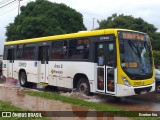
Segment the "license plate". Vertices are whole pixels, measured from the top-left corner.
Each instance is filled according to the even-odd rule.
[[[141,94],[146,94],[148,92],[146,91],[141,91],[140,95]]]
[[[41,83],[43,82],[39,83],[40,86],[44,86],[45,87],[49,85],[46,83]]]

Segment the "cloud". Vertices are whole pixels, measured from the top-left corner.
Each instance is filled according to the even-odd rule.
[[[93,20],[92,18],[95,18],[99,20],[106,19],[107,19],[107,17],[112,15],[114,13],[122,14],[123,13],[125,15],[131,15],[134,17],[140,17],[146,21],[151,24],[154,24],[159,30],[160,32],[160,24],[158,20],[159,17],[160,19],[160,15],[159,13],[160,9],[159,4],[160,6],[160,1],[158,0],[154,0],[150,1],[142,0],[135,1],[127,0],[51,0],[49,1],[60,3],[64,3],[82,13],[84,17],[84,22],[88,29],[89,30],[93,29],[92,28]],[[98,26],[98,25],[95,21],[96,25],[97,28]]]

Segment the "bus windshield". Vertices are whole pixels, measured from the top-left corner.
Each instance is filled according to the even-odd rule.
[[[144,41],[127,39],[121,39],[120,42],[120,50],[121,66],[124,71],[130,78],[134,80],[139,79],[143,80],[144,79],[151,78],[152,76],[152,57],[150,45],[148,41]]]

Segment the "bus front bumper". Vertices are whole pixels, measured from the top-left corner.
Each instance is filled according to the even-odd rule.
[[[116,95],[114,96],[121,97],[130,96],[135,95],[146,94],[146,93],[155,91],[155,81],[153,84],[145,86],[133,87],[132,86],[130,87],[125,85],[119,84],[117,84]]]

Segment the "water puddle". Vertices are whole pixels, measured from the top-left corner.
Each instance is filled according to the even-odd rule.
[[[44,98],[31,96],[24,94],[24,90],[29,89],[27,88],[23,88],[10,84],[0,84],[0,100],[5,101],[11,103],[11,104],[21,108],[33,111],[45,111],[45,114],[52,119],[57,120],[69,120],[73,119],[78,120],[106,120],[114,120],[114,117],[108,117],[102,115],[104,114],[100,114],[93,110],[86,107],[81,107],[81,106],[64,103],[60,101],[46,99]],[[120,117],[116,117],[116,119],[123,119]],[[33,92],[38,91],[33,89],[32,89]],[[127,120],[127,118],[125,119]]]
[[[126,97],[119,99],[115,99],[114,97],[108,96],[99,95],[89,96],[85,96],[77,92],[71,92],[63,93],[62,91],[61,95],[68,96],[76,98],[82,99],[86,101],[98,103],[101,103],[114,106],[117,107],[118,107],[131,111],[160,111],[160,94],[157,94],[156,92],[145,94],[147,95],[142,95],[136,96]]]
[[[59,111],[59,113],[57,113],[57,116],[62,116],[60,117],[55,117],[53,118],[59,120],[63,119],[62,114],[68,116],[64,119],[73,119],[73,117],[74,116],[76,120],[82,119],[85,120],[105,120],[106,118],[110,120],[114,119],[115,120],[120,120],[120,119],[124,120],[129,118],[111,117],[95,117],[100,115],[94,115],[89,112],[94,110],[88,108],[75,105],[69,104],[54,100],[51,100],[43,98],[31,96],[24,94],[23,90],[28,88],[21,88],[18,82],[13,80],[8,79],[4,84],[0,84],[0,100],[9,102],[14,105],[19,107],[33,111],[53,111],[48,113],[49,114],[53,114],[54,111]],[[73,91],[68,92],[60,91],[60,94],[66,96],[72,97],[88,101],[97,103],[101,103],[125,109],[131,111],[160,111],[160,94],[155,93],[155,92],[144,95],[128,97],[123,98],[120,100],[115,100],[113,97],[100,95],[88,96],[83,95],[78,92]],[[34,91],[38,91],[39,90],[33,89],[32,89],[34,93]],[[79,112],[80,111],[85,111],[85,113]],[[66,111],[70,111],[69,113],[65,113]],[[69,116],[66,115],[69,114]]]

